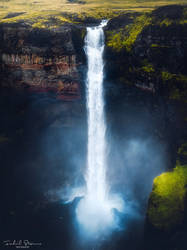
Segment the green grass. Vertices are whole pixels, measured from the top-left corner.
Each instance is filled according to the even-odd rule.
[[[129,34],[127,38],[126,40],[125,38],[124,44],[127,50],[130,51],[139,34],[141,33],[143,29],[151,23],[151,19],[148,15],[144,14],[135,19],[134,23],[126,26],[127,31]]]
[[[66,0],[28,0],[0,0],[0,22],[17,22],[21,20],[30,21],[33,23],[39,23],[35,25],[38,27],[45,27],[45,23],[52,17],[56,16],[58,17],[62,17],[64,13],[68,13],[70,15],[77,15],[80,19],[88,16],[92,16],[98,18],[102,18],[106,17],[109,18],[119,14],[120,13],[126,11],[137,11],[142,12],[149,11],[157,7],[170,4],[187,4],[187,0],[169,0],[165,1],[157,0],[149,0],[145,1],[141,0],[87,0],[82,1],[82,3],[71,3]],[[67,17],[61,22],[72,21],[72,18]],[[10,13],[14,15],[14,17],[9,17]],[[38,17],[41,20],[37,21]],[[17,16],[14,14],[17,13]]]
[[[144,66],[142,66],[142,70],[145,72],[150,73],[154,73],[155,71],[155,70],[152,64],[148,63]]]
[[[124,48],[128,51],[129,51],[133,48],[132,47],[138,36],[147,25],[151,24],[151,17],[147,14],[142,14],[134,19],[133,23],[125,26],[125,28],[123,28],[119,31],[108,31],[107,34],[107,46],[112,48],[114,50],[119,51]]]
[[[150,221],[156,228],[164,230],[169,230],[182,223],[184,216],[184,209],[185,199],[187,192],[186,188],[187,182],[187,166],[178,166],[171,172],[166,172],[155,178],[154,183],[153,190],[150,197],[151,203],[148,210],[148,217]]]
[[[187,90],[186,92],[187,86],[187,75],[179,74],[174,74],[167,71],[162,71],[161,74],[162,79],[164,84],[168,84],[169,90],[169,98],[173,100],[180,101],[184,102],[185,104],[187,101],[186,97],[187,95]]]
[[[163,81],[176,80],[180,82],[187,83],[187,75],[177,74],[173,74],[167,71],[163,71],[162,74],[162,79]]]
[[[162,74],[162,80],[164,81],[168,81],[174,79],[176,75],[175,74],[171,74],[171,73],[167,71],[163,71]]]

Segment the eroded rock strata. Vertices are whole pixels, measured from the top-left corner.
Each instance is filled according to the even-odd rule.
[[[1,42],[0,46],[1,60],[1,86],[7,87],[26,88],[30,91],[35,91],[39,92],[50,91],[55,93],[58,99],[71,100],[80,99],[81,93],[81,83],[82,79],[80,71],[81,66],[84,60],[83,47],[84,28],[76,27],[73,25],[65,25],[59,28],[51,30],[47,29],[35,29],[24,26],[6,24],[0,26],[0,30]]]

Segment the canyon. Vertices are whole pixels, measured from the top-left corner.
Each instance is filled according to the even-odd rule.
[[[17,23],[0,23],[0,84],[2,108],[1,112],[2,122],[0,129],[0,146],[2,150],[1,156],[6,167],[5,176],[9,175],[12,163],[8,151],[12,152],[14,147],[25,147],[25,158],[30,157],[29,167],[35,169],[39,165],[46,166],[41,154],[33,140],[41,133],[55,133],[54,138],[50,137],[49,144],[56,143],[60,148],[59,136],[68,142],[64,144],[62,156],[60,151],[54,152],[49,150],[48,160],[51,164],[51,154],[55,155],[58,162],[62,161],[68,155],[67,166],[72,164],[68,150],[76,153],[77,158],[87,150],[80,145],[85,144],[86,138],[85,103],[85,77],[87,65],[84,49],[84,41],[86,33],[86,27],[96,25],[100,20],[92,18],[85,21],[66,23],[54,28],[33,28],[27,22]],[[186,155],[187,131],[186,133],[187,105],[187,7],[177,5],[161,7],[148,13],[122,13],[118,16],[111,18],[104,29],[106,47],[104,52],[105,70],[104,88],[106,101],[107,122],[114,131],[128,131],[130,125],[143,122],[132,118],[128,113],[128,106],[133,107],[135,117],[139,112],[146,124],[143,133],[150,134],[165,145],[168,158],[166,171],[172,172],[175,166],[185,168],[187,160]],[[186,245],[186,222],[187,214],[186,203],[186,184],[182,190],[185,194],[182,200],[182,204],[168,217],[162,217],[163,221],[157,220],[156,215],[163,201],[157,195],[156,190],[158,186],[154,183],[152,192],[149,197],[145,222],[144,249],[152,250],[163,249],[170,249],[184,250],[183,246]],[[46,200],[42,198],[43,203],[28,201],[27,209],[39,210],[46,206]],[[20,159],[22,152],[18,150],[15,156],[23,170],[25,166]],[[165,226],[173,215],[178,217],[171,226]],[[54,185],[45,175],[43,185]],[[7,121],[6,112],[15,119]],[[76,142],[78,146],[69,144],[71,140]],[[17,212],[11,209],[10,217]],[[75,170],[74,177],[81,178]],[[39,163],[31,162],[36,157]],[[142,136],[139,132],[133,131],[138,136]],[[27,156],[30,149],[32,151],[31,155]],[[31,117],[26,113],[31,111]],[[78,138],[80,133],[83,139]],[[40,103],[40,98],[45,101]],[[67,177],[66,170],[63,174]],[[55,185],[59,185],[59,179]],[[34,101],[31,106],[30,100]],[[60,128],[64,133],[59,132]],[[84,162],[82,158],[80,164]],[[174,203],[178,200],[174,198]],[[172,202],[168,204],[172,206]]]

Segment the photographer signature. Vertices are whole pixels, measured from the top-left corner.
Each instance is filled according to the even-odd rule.
[[[28,240],[5,240],[4,242],[3,240],[4,246],[5,246],[20,248],[29,248],[35,246],[42,246],[42,243],[39,242],[35,243],[37,242],[32,242]]]

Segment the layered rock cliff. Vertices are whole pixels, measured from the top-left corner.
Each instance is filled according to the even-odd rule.
[[[55,29],[44,29],[32,28],[26,25],[18,25],[2,24],[0,27],[0,32],[1,42],[0,46],[1,62],[1,80],[0,85],[6,87],[26,88],[29,91],[38,91],[36,92],[50,91],[54,93],[57,98],[67,100],[80,99],[81,93],[81,82],[82,80],[80,68],[84,61],[83,44],[85,29],[71,24],[67,24]]]

